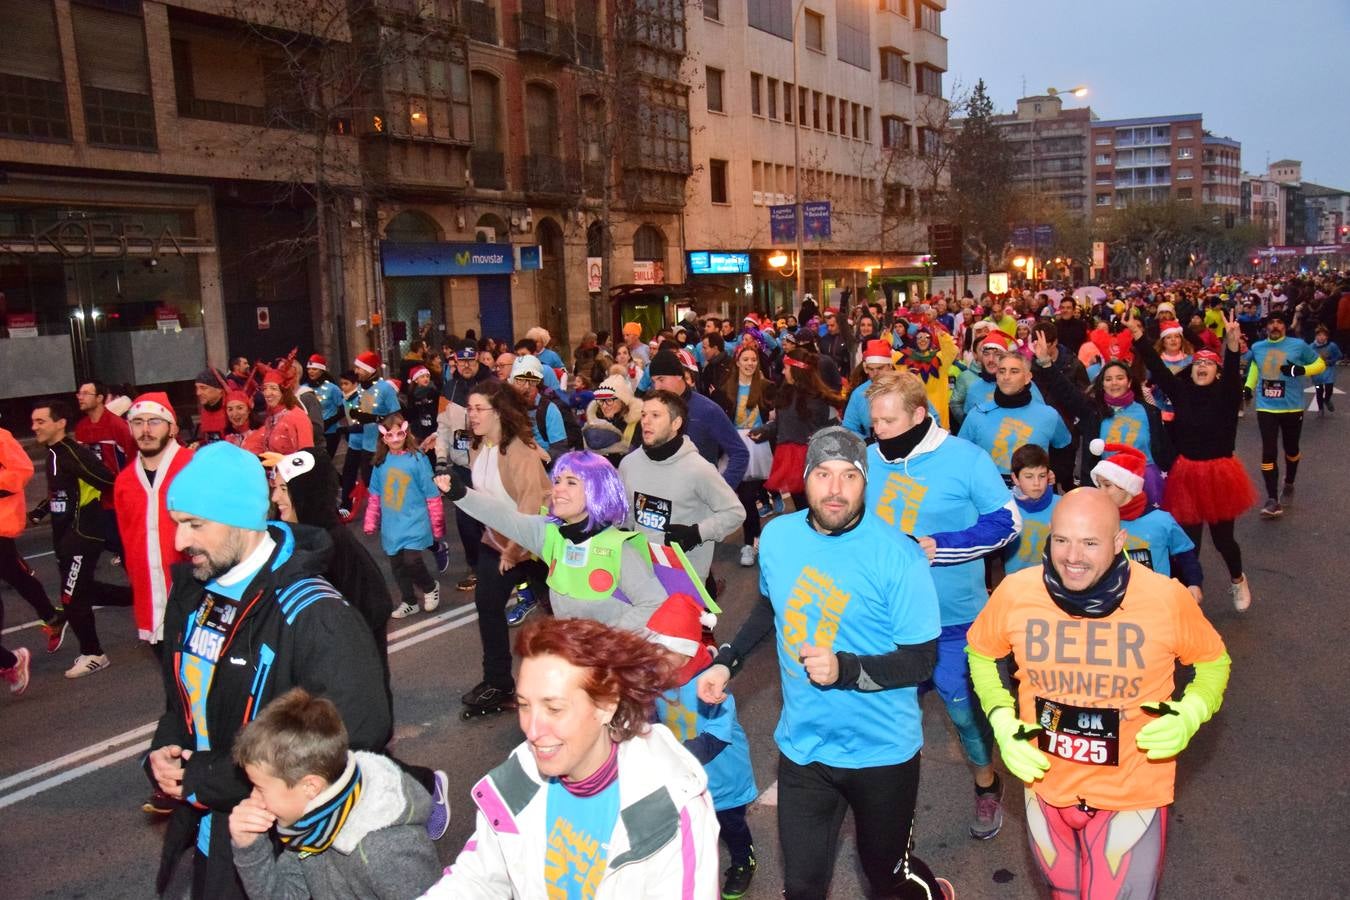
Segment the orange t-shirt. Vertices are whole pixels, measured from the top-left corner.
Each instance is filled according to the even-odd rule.
[[[1157,808],[1173,803],[1176,760],[1151,761],[1135,745],[1137,731],[1152,718],[1139,708],[1142,703],[1170,700],[1174,689],[1174,662],[1189,664],[1216,660],[1226,652],[1222,640],[1183,585],[1132,562],[1128,588],[1121,607],[1100,620],[1070,616],[1052,602],[1043,584],[1041,565],[1005,577],[969,630],[966,642],[978,654],[997,659],[1012,653],[1017,663],[1019,717],[1050,729],[1039,743],[1053,761],[1044,777],[1031,788],[1047,804],[1066,808],[1082,801],[1095,808],[1116,811]]]

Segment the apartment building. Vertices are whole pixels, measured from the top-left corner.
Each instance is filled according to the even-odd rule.
[[[931,157],[948,109],[941,93],[948,52],[940,21],[947,3],[933,0],[755,0],[735,4],[704,1],[700,10],[690,5],[689,41],[696,50],[686,71],[691,88],[690,111],[694,173],[690,178],[684,226],[687,251],[735,254],[735,271],[689,275],[691,281],[717,288],[715,302],[728,309],[779,308],[791,302],[796,282],[795,240],[774,242],[769,209],[798,202],[830,201],[830,236],[805,240],[805,290],[827,301],[845,289],[860,291],[879,272],[896,279],[926,277],[922,256],[927,250],[921,207],[929,183],[924,156]],[[768,264],[775,250],[788,253],[787,267]]]
[[[1092,123],[1093,177],[1093,209],[1101,210],[1174,200],[1210,203],[1231,209],[1235,216],[1240,209],[1240,142],[1206,134],[1200,113],[1188,114],[1099,121]]]
[[[1094,116],[1089,106],[1063,109],[1063,98],[1058,95],[1039,95],[1018,99],[1016,112],[993,116],[993,123],[1015,148],[1013,180],[1025,189],[1034,192],[1076,214],[1086,215],[1090,209],[1089,195],[1091,130]]]

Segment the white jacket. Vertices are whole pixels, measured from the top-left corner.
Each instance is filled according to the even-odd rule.
[[[620,811],[610,843],[606,866],[594,900],[711,900],[718,897],[718,825],[702,767],[665,726],[656,724],[647,733],[619,744],[618,758]],[[527,744],[522,742],[504,762],[477,783],[471,792],[478,809],[476,830],[450,869],[424,896],[428,900],[532,900],[549,896],[544,876],[549,824],[546,820],[547,791]]]

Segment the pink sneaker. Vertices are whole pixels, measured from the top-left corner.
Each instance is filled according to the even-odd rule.
[[[17,661],[10,669],[0,669],[0,678],[9,683],[11,693],[17,696],[23,694],[27,689],[29,682],[31,655],[29,649],[21,647],[13,651]]]

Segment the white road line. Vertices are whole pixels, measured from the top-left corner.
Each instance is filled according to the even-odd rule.
[[[24,557],[25,560],[29,560],[49,556],[54,555],[55,550],[52,550],[43,552],[30,555]]]
[[[0,780],[0,790],[20,785],[101,753],[106,754],[76,767],[62,771],[8,794],[0,795],[0,809],[4,808],[90,773],[146,752],[149,748],[149,741],[143,739],[153,734],[158,722],[150,722],[126,732]],[[477,620],[476,607],[464,606],[426,619],[391,633],[388,652],[392,654]],[[117,750],[112,749],[133,740],[133,745]]]

